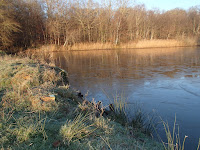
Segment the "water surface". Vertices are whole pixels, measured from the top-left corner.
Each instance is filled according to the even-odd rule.
[[[176,113],[177,123],[180,127],[180,131],[183,138],[186,134],[188,138],[186,141],[186,149],[196,149],[200,135],[200,54],[200,48],[172,48],[162,49],[158,48],[156,49],[130,49],[110,50],[82,51],[60,52],[51,53],[51,56],[55,61],[58,66],[68,71],[71,86],[79,90],[83,93],[88,93],[87,99],[92,100],[93,97],[97,101],[102,101],[105,105],[109,104],[113,96],[117,93],[123,92],[128,101],[129,108],[133,108],[135,102],[139,102],[145,112],[154,112],[157,116],[161,116],[164,120],[168,120],[172,126]],[[159,129],[162,139],[163,137],[163,129]]]

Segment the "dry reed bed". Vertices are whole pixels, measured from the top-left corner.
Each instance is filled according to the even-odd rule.
[[[76,44],[70,47],[69,50],[96,50],[109,49],[126,48],[142,49],[143,48],[162,48],[177,47],[181,47],[194,46],[198,45],[197,40],[194,38],[187,38],[189,39],[175,40],[176,39],[165,40],[159,39],[161,40],[140,40],[136,42],[121,43],[120,45],[116,45],[111,43],[86,43]]]
[[[140,40],[142,41],[134,42],[136,43],[132,42],[128,43],[123,45],[122,43],[122,48],[137,48],[141,49],[142,48],[164,48],[175,47],[179,47],[192,46],[196,45],[195,40],[194,41],[190,40],[192,41],[184,40]]]
[[[79,43],[69,46],[71,45],[66,46],[48,45],[41,46],[40,48],[33,49],[29,49],[25,52],[30,53],[34,52],[32,51],[47,52],[59,51],[78,50],[101,50],[118,49],[122,48],[129,49],[133,49],[160,48],[180,47],[197,46],[198,44],[197,39],[195,38],[189,38],[185,39],[178,39],[180,40],[173,39],[165,40],[161,39],[157,40],[142,40],[125,43],[122,43],[118,45],[116,45],[112,43]]]

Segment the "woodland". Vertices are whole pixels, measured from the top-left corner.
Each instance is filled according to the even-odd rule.
[[[99,1],[89,0],[0,0],[0,50],[7,51],[11,49],[26,49],[32,47],[38,47],[38,46],[51,44],[64,46],[71,45],[78,43],[109,43],[118,44],[141,40],[168,39],[179,39],[195,37],[196,39],[200,34],[200,6],[191,7],[190,9],[186,10],[178,8],[167,11],[163,11],[158,9],[147,10],[143,4],[138,4],[137,1],[133,3],[131,0],[103,0]]]

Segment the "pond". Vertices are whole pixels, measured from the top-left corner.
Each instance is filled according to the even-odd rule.
[[[138,103],[147,114],[152,112],[157,116],[162,117],[163,121],[167,119],[172,129],[175,116],[176,116],[182,138],[186,135],[188,136],[185,143],[185,149],[196,149],[198,144],[198,140],[200,136],[200,48],[157,48],[155,49],[130,49],[108,50],[77,51],[65,52],[57,52],[51,53],[51,57],[55,60],[56,65],[68,71],[71,86],[79,90],[84,94],[87,94],[87,99],[91,101],[93,97],[97,101],[102,101],[104,105],[109,104],[117,93],[122,94],[127,98],[127,102],[130,109],[130,113],[135,104]],[[158,130],[158,132],[164,140],[164,130],[161,126]]]

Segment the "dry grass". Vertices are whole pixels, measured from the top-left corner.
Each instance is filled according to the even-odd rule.
[[[177,47],[194,46],[198,45],[197,44],[197,40],[194,38],[186,38],[188,39],[174,40],[176,39],[166,40],[143,40],[136,42],[130,42],[126,44],[122,44],[121,48],[140,48],[138,49],[143,48],[162,48]]]
[[[29,52],[32,53],[34,51],[39,52],[37,51],[49,52],[60,51],[63,49],[60,49],[60,47],[56,45],[50,44],[52,45],[44,45],[39,48],[30,49],[26,50],[29,54]]]
[[[120,113],[124,113],[126,115],[127,100],[125,97],[123,93],[119,94],[115,93],[117,94],[114,96],[114,106],[115,112]]]
[[[45,111],[56,108],[57,107],[55,102],[49,103],[47,106],[41,99],[41,98],[53,94],[53,89],[57,87],[57,85],[61,83],[62,78],[61,75],[52,68],[44,65],[40,65],[39,63],[35,62],[28,58],[22,59],[16,57],[6,56],[2,56],[0,62],[0,70],[2,71],[0,74],[0,90],[5,91],[1,102],[4,107],[10,107],[14,105],[17,109],[23,109],[24,107],[28,110],[45,110]]]
[[[110,43],[78,43],[76,44],[75,44],[71,46],[70,45],[68,46],[62,46],[52,45],[54,44],[50,45],[44,45],[39,48],[30,49],[26,50],[26,52],[27,54],[35,52],[55,52],[59,51],[76,50],[95,50],[108,49],[112,49],[117,47],[114,44]]]
[[[69,50],[95,50],[108,49],[112,49],[117,47],[113,44],[111,43],[79,43],[81,44],[76,44],[70,47]]]
[[[34,52],[44,52],[42,53],[49,52],[65,51],[72,50],[106,50],[110,49],[129,48],[139,49],[148,48],[161,48],[178,47],[197,46],[198,44],[198,40],[195,38],[185,38],[183,39],[171,39],[167,40],[165,39],[145,40],[133,41],[126,43],[122,43],[118,45],[116,45],[113,43],[77,43],[71,46],[71,45],[66,46],[48,45],[44,45],[39,48],[31,49],[26,50],[26,54],[28,55],[32,54],[33,56]]]
[[[60,131],[61,137],[62,135],[64,139],[65,140],[63,141],[68,143],[68,146],[72,141],[73,139],[78,140],[79,140],[90,135],[90,134],[96,130],[96,128],[90,128],[95,125],[93,124],[91,124],[89,118],[89,116],[88,115],[84,115],[80,114],[72,121],[67,121],[66,124],[61,127]]]
[[[178,39],[162,40],[164,39],[156,40],[140,40],[136,42],[136,41],[125,43],[121,43],[121,44],[116,46],[115,44],[111,43],[83,43],[74,45],[68,49],[71,50],[96,50],[107,49],[124,48],[134,48],[138,49],[145,48],[162,48],[177,47],[194,46],[196,46],[198,43],[196,38],[186,38],[184,39]]]
[[[183,138],[183,142],[181,142],[181,140],[179,130],[179,126],[177,130],[176,128],[177,124],[176,123],[176,115],[175,118],[173,129],[172,132],[169,126],[168,122],[164,122],[162,119],[162,121],[165,131],[167,139],[167,143],[166,143],[162,141],[164,149],[167,150],[184,150],[184,147],[185,141],[188,136],[185,135],[184,140]]]

